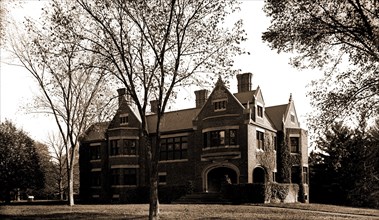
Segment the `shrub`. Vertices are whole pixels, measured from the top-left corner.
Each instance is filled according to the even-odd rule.
[[[267,200],[266,197],[266,191],[267,185],[259,183],[255,183],[257,184],[239,184],[227,185],[226,187],[225,194],[224,196],[229,199],[235,204],[248,203],[263,203]]]
[[[287,197],[291,189],[293,189],[291,192],[295,193],[294,198],[296,198],[299,190],[299,188],[297,184],[288,184],[276,183],[272,183],[270,184],[271,192],[271,197],[270,197],[272,202],[275,201],[277,201],[284,202]]]

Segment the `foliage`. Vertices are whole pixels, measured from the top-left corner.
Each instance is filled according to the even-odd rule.
[[[51,156],[47,145],[37,142],[35,142],[36,153],[37,153],[39,163],[41,170],[43,174],[44,182],[44,187],[41,189],[35,191],[31,194],[36,198],[34,199],[54,199],[55,187],[54,188],[55,183],[54,178],[55,180],[55,173],[54,171],[55,167],[51,160]]]
[[[234,204],[251,203],[263,203],[269,199],[271,195],[267,192],[271,189],[268,184],[256,183],[253,184],[230,184],[226,185],[225,197],[231,200]]]
[[[278,176],[277,181],[283,183],[290,183],[291,181],[291,168],[292,164],[291,163],[291,157],[289,147],[288,148],[286,137],[287,137],[284,133],[284,132],[279,131],[278,134],[277,138],[278,142],[277,167],[278,171]]]
[[[271,171],[275,169],[276,159],[276,155],[274,143],[273,138],[273,134],[266,132],[264,138],[264,144],[265,148],[263,152],[257,152],[257,158],[258,164],[261,164],[265,169],[266,170],[271,170]],[[267,181],[272,182],[271,175],[265,175],[267,179]]]
[[[322,133],[322,128],[335,121],[344,121],[348,118],[358,116],[363,112],[368,112],[367,116],[377,115],[379,102],[378,103],[379,74],[378,70],[379,52],[379,30],[377,25],[379,21],[378,1],[355,0],[346,0],[342,1],[336,0],[308,0],[304,1],[292,0],[268,0],[264,9],[267,15],[271,17],[271,25],[263,35],[263,39],[269,43],[270,47],[280,52],[292,52],[298,55],[291,60],[293,65],[300,68],[320,68],[324,70],[324,77],[313,83],[310,94],[312,104],[317,110],[313,114],[310,120],[312,128]]]
[[[9,26],[10,22],[10,10],[13,8],[20,7],[25,2],[20,1],[10,0],[2,0],[4,1],[0,1],[0,47],[4,45],[6,40],[6,30]]]
[[[5,195],[5,200],[10,203],[10,192],[18,188],[22,191],[29,189],[29,192],[33,193],[33,190],[40,190],[44,187],[45,179],[43,167],[45,165],[43,160],[44,158],[39,156],[37,147],[34,142],[24,131],[17,129],[13,123],[9,121],[6,121],[0,124],[0,177],[1,194]]]
[[[312,172],[310,180],[311,190],[315,202],[324,202],[349,205],[371,207],[378,207],[379,203],[379,170],[377,165],[379,160],[377,132],[377,128],[371,128],[370,132],[366,132],[367,125],[361,122],[360,127],[354,129],[344,126],[339,123],[332,125],[318,141],[317,146],[323,151],[311,153],[310,163]]]
[[[298,194],[299,190],[299,186],[296,184],[286,184],[276,183],[272,183],[270,184],[271,190],[271,198],[270,196],[271,201],[275,201],[278,200],[283,203],[287,197],[289,193],[294,191],[295,192]],[[290,188],[294,189],[293,191],[291,190],[290,189]],[[294,195],[295,197],[298,195]]]

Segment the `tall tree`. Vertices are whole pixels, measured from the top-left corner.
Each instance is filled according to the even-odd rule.
[[[334,121],[339,121],[351,117],[359,116],[361,112],[368,112],[367,116],[377,115],[379,107],[379,74],[378,70],[379,52],[379,31],[378,27],[379,19],[379,2],[375,0],[370,1],[364,0],[308,0],[304,1],[294,0],[267,0],[264,9],[267,15],[271,17],[271,25],[263,35],[263,40],[269,43],[270,47],[280,52],[291,52],[297,54],[291,61],[294,66],[301,68],[320,68],[324,70],[324,77],[313,83],[312,90],[309,94],[312,99],[312,103],[317,109],[311,119],[312,127],[322,132],[322,127]]]
[[[53,149],[52,156],[54,167],[55,168],[53,172],[55,173],[54,177],[55,177],[56,186],[56,190],[59,194],[60,200],[64,200],[64,192],[66,187],[64,183],[64,179],[66,179],[67,175],[66,166],[65,147],[63,142],[62,139],[53,134],[50,134],[48,140],[46,144],[51,147],[49,149]]]
[[[33,192],[33,194],[36,198],[43,199],[52,199],[55,192],[55,171],[54,173],[55,168],[53,163],[52,162],[52,158],[51,156],[47,145],[39,142],[35,142],[35,145],[38,158],[38,162],[43,174],[44,180],[44,184],[43,188],[37,191]]]
[[[150,219],[159,218],[159,207],[157,190],[158,182],[158,164],[160,136],[160,124],[170,98],[174,97],[179,86],[190,84],[200,84],[209,76],[215,78],[213,73],[226,77],[230,77],[237,71],[232,71],[233,62],[232,57],[242,52],[238,44],[246,38],[242,27],[242,21],[236,21],[229,27],[224,23],[229,14],[238,10],[238,3],[233,0],[222,0],[218,1],[204,0],[195,1],[189,0],[173,0],[151,1],[138,0],[134,1],[111,0],[101,1],[76,0],[77,5],[64,12],[59,10],[61,2],[56,0],[54,4],[56,9],[52,11],[58,17],[67,16],[67,20],[81,26],[71,29],[71,34],[91,42],[91,48],[83,47],[85,50],[101,56],[103,61],[109,64],[107,68],[126,88],[128,93],[134,101],[142,120],[141,146],[147,149],[147,158],[150,176]],[[155,146],[152,146],[148,138],[149,134],[146,125],[147,106],[151,100],[155,100],[157,121]],[[72,33],[79,28],[80,33]]]
[[[1,194],[5,195],[5,200],[8,204],[11,199],[11,192],[17,188],[21,190],[34,189],[42,189],[44,185],[44,177],[40,159],[38,155],[34,141],[23,131],[16,128],[14,124],[8,120],[0,124],[0,183],[1,189],[0,187]]]
[[[377,208],[379,204],[379,169],[377,165],[379,160],[378,147],[378,140],[374,138],[373,133],[377,133],[376,128],[369,128],[370,132],[366,132],[368,127],[365,122],[367,120],[362,116],[360,125],[354,129],[344,126],[340,123],[335,124],[325,131],[324,135],[318,139],[317,146],[321,151],[311,153],[311,160],[310,164],[313,171],[311,178],[311,189],[315,198],[314,202],[324,202],[338,204],[360,206]]]
[[[63,14],[51,16],[49,7],[46,7],[39,24],[29,19],[24,22],[25,26],[25,33],[19,32],[13,35],[11,43],[11,51],[20,62],[22,66],[27,69],[37,82],[41,92],[37,98],[35,108],[40,112],[52,115],[57,126],[65,147],[68,184],[68,201],[69,205],[74,205],[73,189],[74,185],[74,165],[80,138],[88,127],[98,119],[100,115],[107,115],[99,105],[100,104],[108,103],[108,97],[104,96],[104,92],[106,87],[106,72],[102,67],[102,61],[95,56],[86,52],[81,49],[86,42],[77,35],[74,35],[66,29],[74,29],[79,33],[80,26],[73,21],[80,23],[80,20],[74,18],[81,15],[71,15],[75,16],[69,19]],[[51,10],[57,10],[61,12],[71,9],[72,5],[68,2],[60,8],[51,8]]]

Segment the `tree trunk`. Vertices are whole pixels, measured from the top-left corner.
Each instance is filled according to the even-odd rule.
[[[59,189],[60,199],[61,201],[64,200],[63,184],[63,182],[62,178],[59,178],[58,185],[59,185]]]
[[[68,172],[68,202],[69,206],[73,206],[74,204],[74,183],[73,179],[74,167],[73,165],[71,166],[70,167],[70,168]]]
[[[7,189],[5,192],[5,204],[9,205],[11,202],[11,190]]]
[[[149,215],[149,219],[151,220],[155,220],[159,219],[159,208],[158,189],[158,173],[157,166],[153,161],[152,166],[150,180],[150,198]]]
[[[155,220],[159,219],[159,209],[158,188],[158,162],[156,159],[156,153],[153,149],[153,144],[149,141],[148,146],[147,144],[148,153],[147,151],[148,157],[148,162],[147,160],[149,172],[150,194],[149,199],[149,219],[151,220]],[[145,139],[148,140],[148,138]]]

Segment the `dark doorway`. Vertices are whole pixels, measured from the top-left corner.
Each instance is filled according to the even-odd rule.
[[[210,192],[220,192],[223,184],[227,184],[226,182],[228,177],[230,179],[230,183],[234,184],[237,183],[237,173],[233,169],[225,167],[219,167],[213,169],[208,172],[207,177],[207,191]]]
[[[267,182],[265,180],[265,172],[264,168],[260,167],[256,167],[253,172],[253,183],[263,183]]]

